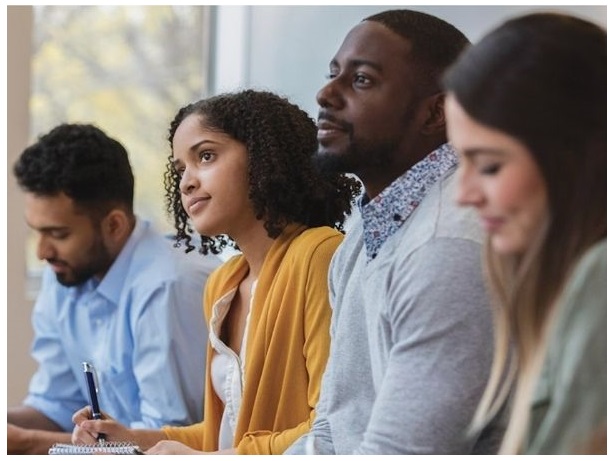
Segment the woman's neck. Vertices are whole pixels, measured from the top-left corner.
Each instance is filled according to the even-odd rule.
[[[261,221],[258,225],[239,236],[234,239],[247,261],[249,268],[248,279],[256,280],[259,275],[267,254],[273,244],[274,239],[268,236],[266,229],[263,226]]]

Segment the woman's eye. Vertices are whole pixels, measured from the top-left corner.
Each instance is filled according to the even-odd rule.
[[[204,163],[210,162],[213,160],[214,156],[214,154],[210,152],[206,151],[200,153],[199,157],[201,162],[206,162]]]
[[[494,175],[498,173],[502,165],[498,164],[490,164],[484,166],[479,169],[480,173],[480,174],[487,175]]]

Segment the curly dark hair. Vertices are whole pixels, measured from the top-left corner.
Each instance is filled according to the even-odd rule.
[[[309,227],[328,226],[341,230],[344,220],[351,211],[352,201],[361,189],[360,183],[353,178],[337,173],[319,173],[311,161],[317,147],[316,125],[306,112],[282,97],[267,91],[244,90],[239,92],[223,94],[195,102],[180,109],[170,125],[168,140],[172,150],[173,139],[178,127],[185,118],[192,114],[199,114],[203,128],[224,133],[245,145],[248,155],[249,196],[257,219],[264,219],[264,226],[270,238],[277,238],[288,223],[301,223]],[[171,154],[168,159],[164,180],[167,211],[173,217],[176,230],[176,247],[183,241],[188,251],[195,248],[191,243],[192,229],[188,222],[189,218],[182,206],[179,185],[181,177],[173,166]],[[230,237],[223,235],[213,236],[201,236],[201,252],[217,254],[229,244],[236,246]]]
[[[42,196],[54,196],[63,192],[69,197],[86,213],[92,217],[100,217],[105,215],[114,207],[121,206],[132,215],[133,209],[134,179],[126,150],[119,142],[109,137],[100,129],[90,124],[61,124],[38,138],[37,142],[25,149],[14,165],[13,171],[20,187],[24,190]]]

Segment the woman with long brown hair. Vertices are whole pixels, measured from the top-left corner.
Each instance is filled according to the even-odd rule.
[[[606,149],[607,43],[605,30],[580,18],[551,13],[537,13],[510,20],[468,49],[448,72],[444,80],[447,93],[446,109],[449,137],[461,155],[458,203],[476,208],[488,236],[486,247],[486,268],[496,300],[496,353],[490,381],[475,418],[474,426],[478,428],[503,408],[511,391],[511,417],[501,453],[574,453],[606,424],[606,236],[607,230],[606,189]]]

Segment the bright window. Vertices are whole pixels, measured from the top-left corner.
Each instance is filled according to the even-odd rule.
[[[165,211],[162,176],[166,159],[170,152],[166,138],[170,121],[180,107],[203,96],[207,84],[208,28],[209,8],[201,6],[34,6],[34,38],[32,64],[32,92],[30,101],[31,123],[31,140],[62,122],[77,123],[93,123],[123,144],[128,151],[135,176],[135,210],[140,216],[149,220],[162,232],[171,232],[172,227]],[[28,268],[35,272],[40,268],[31,239],[28,254]]]

